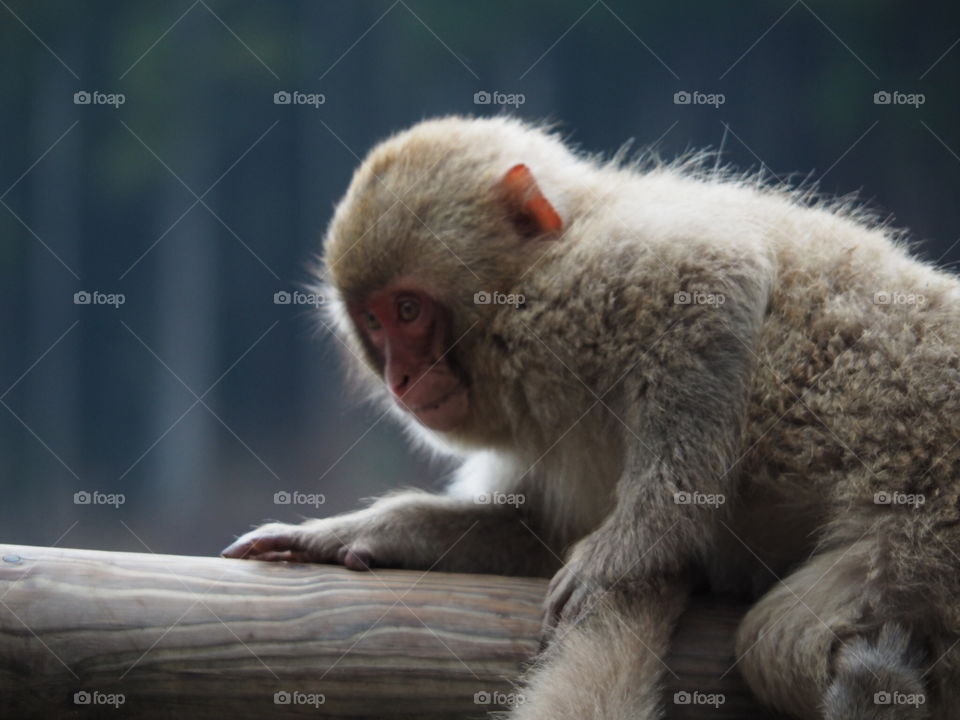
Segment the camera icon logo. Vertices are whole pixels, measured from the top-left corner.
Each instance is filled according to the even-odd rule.
[[[479,91],[474,94],[473,98],[474,104],[481,105],[489,105],[492,101],[492,95],[487,91]]]
[[[686,691],[679,691],[674,694],[673,702],[677,705],[689,705],[692,701],[692,697],[690,693]]]
[[[290,93],[286,91],[276,91],[273,96],[273,100],[274,104],[280,105],[284,105],[291,104],[292,100],[292,97]]]
[[[682,491],[674,493],[674,500],[675,504],[682,505],[686,505],[691,504],[692,500],[691,493],[685,491]]]
[[[74,704],[79,705],[87,705],[91,704],[92,698],[91,694],[87,691],[78,691],[74,693],[73,700]]]
[[[492,701],[492,697],[490,693],[486,691],[480,691],[474,694],[474,703],[481,705],[489,705]]]
[[[84,105],[91,104],[92,98],[91,94],[87,91],[79,91],[74,93],[73,98],[74,104],[80,105]]]
[[[480,493],[475,496],[475,500],[476,504],[486,505],[491,504],[492,497],[492,493],[488,493]]]
[[[687,91],[679,91],[674,94],[673,99],[674,104],[681,105],[686,105],[691,104],[692,98],[691,93]]]
[[[73,298],[74,304],[80,305],[84,305],[91,304],[92,297],[90,293],[86,291],[79,291],[74,294]]]
[[[476,304],[483,305],[490,304],[492,300],[492,297],[490,293],[485,291],[480,291],[474,294],[474,303]]]
[[[73,499],[75,504],[80,505],[86,505],[91,504],[92,500],[92,496],[90,492],[86,491],[79,491],[74,494]]]
[[[273,497],[274,504],[281,505],[287,505],[291,504],[292,500],[292,494],[286,491],[279,491],[274,494],[274,499]]]
[[[278,691],[274,693],[274,703],[278,705],[287,705],[291,704],[292,696],[288,691]]]
[[[889,705],[892,701],[892,697],[890,692],[884,691],[879,691],[874,694],[874,703],[878,705]]]
[[[674,294],[674,303],[678,305],[687,305],[691,304],[692,300],[691,293],[684,291],[679,291]]]
[[[891,303],[891,294],[885,291],[881,291],[874,294],[874,303],[881,305],[887,305]]]
[[[880,105],[887,105],[891,104],[892,100],[892,96],[890,92],[886,91],[879,91],[874,94],[873,99],[875,104]]]
[[[279,291],[275,293],[273,298],[274,304],[279,305],[287,305],[291,304],[292,300],[292,296],[290,292],[286,291]]]
[[[891,494],[887,491],[880,491],[874,494],[874,503],[880,505],[890,505],[892,502],[892,498]]]

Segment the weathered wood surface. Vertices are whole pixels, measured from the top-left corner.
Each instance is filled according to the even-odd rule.
[[[357,573],[330,566],[280,564],[207,558],[0,545],[0,718],[115,717],[160,718],[253,718],[303,716],[330,718],[482,718],[499,707],[476,701],[507,696],[522,663],[536,652],[545,580],[405,571]],[[733,663],[732,634],[742,610],[736,606],[698,600],[685,617],[666,663],[680,679],[668,675],[665,690],[669,718],[771,718],[759,711],[735,670],[718,679]],[[720,708],[673,703],[675,692],[724,693]]]

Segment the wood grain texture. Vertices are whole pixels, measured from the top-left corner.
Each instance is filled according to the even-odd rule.
[[[483,718],[501,706],[481,701],[502,699],[514,691],[511,681],[537,649],[545,582],[540,579],[384,570],[361,574],[332,566],[279,564],[208,558],[0,545],[0,717],[260,718],[306,716],[328,718]],[[720,681],[719,676],[733,664],[732,634],[743,608],[713,601],[697,601],[685,617],[666,663],[677,675],[669,675],[665,689],[668,718],[774,718],[760,711],[734,669]],[[724,693],[725,702],[717,708],[674,703],[675,692]]]

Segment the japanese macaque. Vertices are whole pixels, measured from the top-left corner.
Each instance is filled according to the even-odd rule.
[[[546,647],[524,680],[525,702],[511,712],[515,720],[649,719],[663,714],[659,683],[672,630],[691,590],[750,593],[757,601],[737,632],[736,664],[762,702],[801,719],[956,718],[960,703],[960,474],[960,283],[956,277],[910,256],[901,236],[852,207],[686,162],[603,160],[578,154],[553,133],[515,119],[451,117],[424,122],[377,145],[356,172],[326,234],[321,272],[336,325],[356,375],[421,444],[463,460],[446,493],[400,492],[355,513],[293,525],[273,523],[248,532],[223,552],[228,557],[337,563],[356,569],[388,567],[553,576],[545,608]]]

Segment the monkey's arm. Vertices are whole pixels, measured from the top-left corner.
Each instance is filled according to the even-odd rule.
[[[597,529],[574,545],[565,566],[554,578],[548,598],[546,625],[575,618],[590,609],[611,587],[627,585],[642,593],[650,579],[679,578],[708,553],[729,501],[733,501],[737,453],[746,416],[749,389],[756,362],[754,346],[768,302],[769,267],[760,262],[753,265],[739,261],[737,273],[709,279],[703,284],[714,293],[724,293],[725,303],[709,305],[678,304],[663,308],[661,323],[667,326],[659,343],[649,349],[622,381],[624,434],[626,451],[623,473],[617,484],[614,508]]]
[[[485,454],[466,461],[460,470],[449,494],[440,495],[419,491],[403,491],[380,498],[369,508],[338,516],[308,521],[299,525],[276,523],[266,524],[242,536],[222,552],[226,557],[307,562],[338,563],[357,570],[373,567],[387,567],[550,577],[562,563],[539,539],[532,520],[526,517],[522,507],[487,502],[499,471],[496,457]]]

